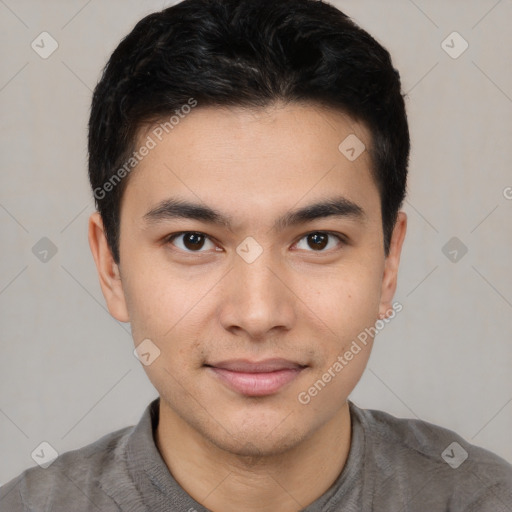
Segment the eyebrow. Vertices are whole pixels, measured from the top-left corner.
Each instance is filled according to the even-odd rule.
[[[313,221],[317,219],[332,217],[352,219],[363,223],[368,217],[361,206],[342,196],[338,197],[331,198],[290,211],[277,219],[274,224],[273,230],[280,231],[290,227]],[[150,225],[178,218],[196,220],[211,224],[223,226],[231,230],[232,222],[231,218],[223,213],[208,206],[176,198],[169,198],[160,202],[143,216],[144,221]]]

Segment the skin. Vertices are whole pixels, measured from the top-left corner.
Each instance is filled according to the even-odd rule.
[[[154,147],[131,174],[121,203],[120,264],[114,263],[98,212],[90,215],[89,240],[109,312],[119,321],[131,323],[135,346],[148,338],[161,353],[145,370],[160,396],[160,418],[156,433],[156,443],[172,475],[193,498],[212,511],[298,511],[313,502],[331,486],[345,465],[350,446],[350,416],[347,399],[362,375],[371,352],[372,340],[307,404],[299,403],[298,394],[308,390],[346,351],[361,332],[391,310],[407,217],[401,211],[394,229],[389,255],[384,254],[379,192],[371,175],[368,150],[351,163],[337,148],[349,134],[355,134],[369,148],[372,140],[366,127],[343,114],[311,104],[278,104],[262,109],[197,107]],[[273,394],[258,397],[247,396],[229,388],[204,364],[237,358],[258,361],[279,357],[307,366],[290,382]],[[274,220],[291,210],[341,195],[364,209],[364,219],[347,216],[321,218],[277,230],[273,229]],[[211,207],[231,218],[231,227],[181,217],[148,223],[143,216],[162,201],[173,196]],[[248,236],[255,239],[264,252],[249,264],[235,250]],[[185,231],[206,233],[203,246],[196,250],[182,235],[169,242],[169,235]],[[338,233],[345,241],[330,236],[328,245],[319,249],[306,235],[316,231]],[[150,129],[139,133],[141,145]]]

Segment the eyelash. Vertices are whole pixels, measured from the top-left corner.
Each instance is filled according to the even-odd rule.
[[[319,234],[328,235],[336,238],[341,245],[347,244],[347,240],[345,236],[340,233],[338,233],[327,231],[311,231],[301,236],[294,244],[295,245],[308,236],[314,234]],[[196,231],[183,231],[181,232],[173,233],[165,238],[164,241],[167,244],[171,244],[177,238],[183,235],[190,234],[194,234],[202,236],[213,242],[213,239],[205,233]],[[178,248],[176,250],[190,254],[200,254],[209,251],[204,251],[200,250],[196,251],[185,250]],[[313,251],[315,250],[305,251],[308,252],[317,253],[319,254],[324,253],[328,253],[336,249],[334,249]]]

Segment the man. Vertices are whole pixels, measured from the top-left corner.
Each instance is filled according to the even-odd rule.
[[[512,511],[512,467],[498,456],[468,443],[451,431],[421,421],[399,419],[383,412],[360,409],[347,399],[364,371],[378,327],[402,308],[393,300],[407,216],[400,210],[405,194],[410,139],[399,77],[386,50],[336,8],[315,0],[189,0],[143,19],[115,50],[94,93],[89,128],[89,175],[98,210],[89,219],[89,240],[109,312],[119,321],[130,322],[137,354],[160,397],[147,407],[138,425],[108,434],[89,446],[61,455],[46,469],[32,467],[0,490],[1,511],[273,511]]]

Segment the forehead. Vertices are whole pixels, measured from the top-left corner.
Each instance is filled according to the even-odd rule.
[[[240,210],[250,206],[266,209],[289,200],[290,205],[303,201],[305,204],[328,194],[342,195],[357,203],[367,203],[365,210],[376,208],[380,211],[378,192],[372,176],[369,149],[371,142],[370,132],[364,125],[343,113],[311,104],[287,104],[255,109],[236,107],[203,107],[199,105],[172,125],[165,119],[139,131],[136,147],[147,145],[153,147],[138,164],[130,176],[125,193],[128,201],[135,200],[150,207],[175,192],[220,208],[229,206]]]

